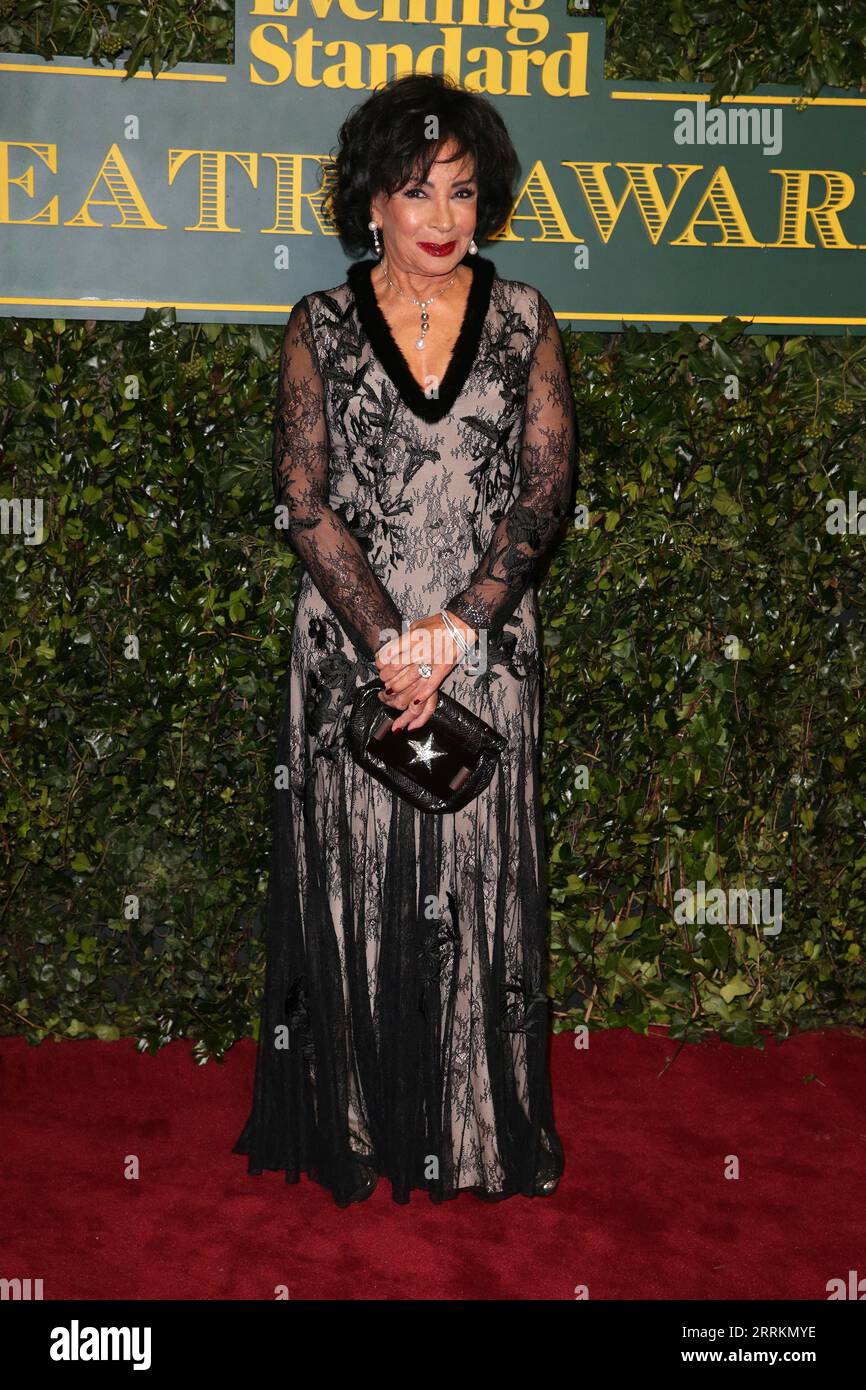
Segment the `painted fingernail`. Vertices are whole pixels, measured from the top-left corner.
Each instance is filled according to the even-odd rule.
[[[421,701],[420,697],[413,699],[413,704],[417,705],[421,703]]]

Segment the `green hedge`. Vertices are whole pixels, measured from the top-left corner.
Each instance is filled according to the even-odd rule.
[[[827,533],[827,503],[866,479],[866,341],[748,335],[734,319],[703,334],[686,327],[661,339],[630,330],[615,338],[584,334],[572,339],[575,390],[582,429],[583,478],[591,503],[591,528],[573,534],[544,593],[550,660],[546,789],[553,834],[554,986],[566,1005],[562,1023],[580,1017],[638,1028],[668,1022],[678,1037],[694,1038],[709,1024],[733,1042],[759,1040],[764,1030],[864,1021],[866,866],[863,700],[866,683],[864,535]],[[709,889],[758,886],[783,891],[782,931],[716,924],[699,931],[675,920],[675,890],[701,882]]]
[[[540,597],[547,639],[544,776],[552,903],[552,980],[557,1028],[668,1025],[680,1039],[713,1031],[742,1044],[800,1027],[864,1022],[866,875],[863,707],[866,570],[863,535],[828,533],[826,502],[864,485],[865,339],[752,336],[732,319],[704,332],[567,334],[581,434],[578,523],[558,549]],[[296,560],[273,536],[268,452],[281,327],[177,325],[171,312],[150,312],[138,323],[1,319],[0,497],[44,497],[46,538],[40,546],[4,536],[0,551],[3,888],[0,1029],[29,1037],[136,1035],[147,1048],[190,1037],[203,1061],[254,1028],[262,971],[261,928],[270,841],[268,810],[276,722],[287,664]],[[797,4],[688,7],[608,5],[610,75],[702,79],[746,91],[756,80],[861,82],[863,6]],[[102,4],[0,4],[0,48],[46,53],[129,53],[156,65],[230,58],[231,7],[160,3],[120,7],[121,26]],[[674,892],[698,883],[783,890],[783,929],[677,922]],[[774,10],[787,17],[784,51],[767,37]]]

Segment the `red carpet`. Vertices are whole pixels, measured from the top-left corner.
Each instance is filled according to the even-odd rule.
[[[3,1125],[1,1277],[43,1278],[44,1299],[272,1299],[281,1284],[293,1299],[574,1299],[576,1286],[587,1285],[590,1299],[825,1299],[828,1279],[866,1273],[866,1048],[854,1029],[804,1035],[761,1051],[716,1043],[686,1046],[661,1075],[677,1048],[660,1029],[647,1038],[624,1031],[593,1033],[588,1051],[576,1051],[570,1034],[553,1038],[552,1065],[557,1123],[565,1147],[566,1171],[555,1196],[486,1205],[467,1193],[436,1208],[421,1191],[404,1207],[393,1202],[385,1179],[368,1201],[340,1211],[322,1188],[305,1178],[292,1187],[277,1172],[248,1177],[245,1158],[229,1151],[247,1114],[254,1056],[252,1042],[234,1048],[224,1065],[195,1066],[189,1044],[173,1044],[154,1057],[137,1053],[134,1041],[46,1043],[36,1049],[16,1038],[0,1039]],[[138,1181],[123,1178],[127,1154],[141,1162]],[[727,1155],[739,1158],[739,1180],[724,1178]]]

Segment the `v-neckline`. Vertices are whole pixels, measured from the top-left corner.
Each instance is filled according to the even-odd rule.
[[[440,382],[438,397],[428,397],[417,381],[378,302],[371,280],[372,270],[379,262],[368,260],[351,264],[346,277],[354,295],[358,316],[378,360],[405,404],[415,415],[429,423],[437,423],[450,411],[464,388],[474,365],[490,303],[492,284],[496,274],[494,263],[488,259],[474,256],[467,263],[473,275],[460,327],[446,372]]]

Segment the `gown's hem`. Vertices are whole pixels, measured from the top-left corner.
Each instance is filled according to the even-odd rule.
[[[346,1198],[338,1197],[331,1186],[307,1167],[290,1168],[283,1164],[251,1159],[247,1148],[236,1144],[231,1152],[248,1157],[247,1176],[262,1176],[264,1172],[284,1172],[286,1184],[297,1185],[302,1175],[319,1186],[332,1197],[337,1207],[344,1208],[368,1199],[376,1189],[380,1181],[387,1181],[391,1189],[392,1200],[399,1205],[408,1205],[412,1191],[426,1193],[432,1203],[438,1205],[467,1193],[482,1201],[490,1203],[506,1200],[514,1196],[523,1196],[529,1198],[549,1196],[554,1194],[538,1191],[531,1183],[528,1188],[512,1183],[500,1190],[491,1190],[480,1184],[469,1184],[454,1188],[442,1188],[438,1191],[429,1185],[410,1183],[408,1188],[398,1194],[389,1175],[372,1169],[375,1180],[371,1186]],[[561,1165],[556,1175],[557,1183],[564,1169]]]

